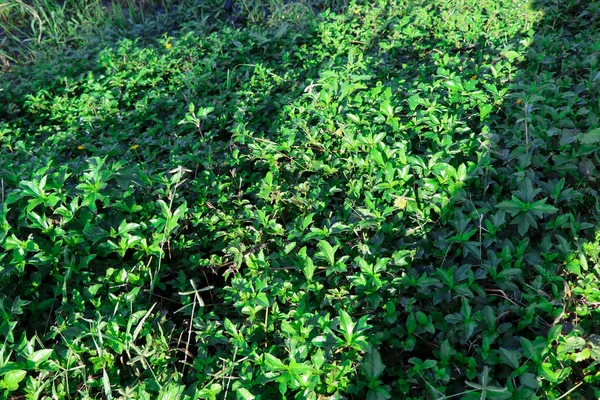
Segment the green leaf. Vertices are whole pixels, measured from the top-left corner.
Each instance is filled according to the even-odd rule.
[[[330,266],[336,265],[335,264],[335,253],[339,247],[340,246],[331,246],[327,241],[323,240],[322,240],[318,242],[318,247],[320,251],[318,255],[327,261]]]
[[[569,258],[566,262],[565,269],[570,272],[577,275],[581,275],[581,271],[580,262],[578,259],[573,258]]]
[[[213,400],[217,400],[217,396],[222,390],[222,385],[219,383],[213,383],[209,386],[205,387],[200,390],[197,395],[199,399]]]
[[[462,296],[461,301],[461,311],[463,315],[466,320],[470,320],[471,318],[472,309],[467,298]]]
[[[519,351],[513,350],[509,350],[501,347],[499,350],[501,361],[515,369],[519,368],[520,364],[521,353]]]
[[[380,105],[380,109],[381,113],[385,115],[388,118],[393,118],[394,114],[394,109],[390,104],[389,102],[385,102]]]
[[[512,199],[503,201],[497,205],[497,209],[498,208],[509,213],[513,216],[517,214],[522,211],[526,211],[526,207],[523,206],[524,203],[518,199],[515,195],[512,195]]]
[[[157,205],[158,204],[162,212],[162,216],[167,220],[169,220],[172,216],[171,210],[170,209],[166,202],[160,199],[158,200],[157,201]]]
[[[411,312],[407,318],[406,326],[407,330],[407,332],[409,335],[413,334],[418,326],[416,318],[414,314],[412,313]]]
[[[380,151],[373,147],[370,152],[370,158],[379,166],[383,167],[385,166],[385,162],[383,156]]]
[[[467,381],[465,381],[466,385],[478,390],[495,393],[502,393],[506,392],[509,388],[488,385],[484,385],[473,382]]]
[[[226,318],[224,320],[224,326],[225,330],[233,336],[238,336],[239,334],[234,323],[230,320],[231,319]]]
[[[16,391],[19,387],[19,383],[26,377],[27,373],[25,370],[13,370],[8,372],[4,374],[3,381],[6,387],[10,391]]]
[[[557,212],[560,210],[552,205],[546,204],[547,199],[545,198],[535,202],[531,205],[531,210],[540,214],[537,215],[541,217],[542,212],[543,213],[548,214],[552,214]]]
[[[549,382],[553,383],[557,383],[558,381],[558,375],[555,370],[556,368],[557,367],[550,363],[542,363],[542,364],[538,369],[538,374],[543,377],[547,379]]]
[[[44,349],[36,351],[29,357],[28,356],[28,361],[31,362],[34,366],[34,368],[37,368],[40,364],[49,359],[53,352],[53,350],[51,349]]]
[[[502,55],[508,59],[511,62],[515,59],[519,58],[521,56],[515,51],[511,50],[507,50],[502,53]]]
[[[258,304],[265,308],[269,307],[270,303],[268,298],[266,294],[264,293],[258,293],[256,297],[256,300]]]
[[[545,338],[543,342],[537,340],[533,342],[524,337],[520,337],[520,341],[523,347],[524,353],[524,357],[531,358],[534,362],[539,363],[547,347],[547,343],[545,343]]]
[[[185,200],[175,211],[173,214],[174,219],[176,219],[176,220],[184,216],[187,211],[187,203]]]
[[[245,400],[253,400],[257,397],[251,393],[248,389],[244,388],[238,388],[236,391],[236,396],[238,399]]]
[[[289,366],[287,368],[288,371],[296,377],[299,378],[303,375],[309,373],[313,372],[313,368],[308,364],[304,363],[298,363],[294,360],[292,359]]]
[[[293,242],[289,243],[285,246],[284,251],[283,250],[284,255],[288,255],[296,246],[297,243],[296,242]]]
[[[307,254],[307,248],[303,247],[298,253],[301,265],[300,266],[304,274],[307,281],[312,281],[316,267],[311,258]]]
[[[590,130],[582,135],[580,140],[582,144],[600,144],[600,128]]]
[[[559,339],[560,338],[563,326],[559,324],[552,326],[549,331],[547,337],[549,341],[554,341]]]
[[[422,365],[423,369],[429,369],[433,368],[437,365],[437,361],[435,360],[427,359]]]
[[[168,387],[163,387],[160,391],[158,398],[158,400],[179,400],[183,398],[183,392],[185,389],[185,385],[179,385],[175,383],[171,383],[166,386]]]
[[[349,113],[347,115],[349,119],[356,123],[356,124],[360,124],[360,119],[357,115]]]
[[[352,342],[354,331],[355,324],[350,316],[346,311],[342,310],[339,317],[340,325],[341,330],[348,345],[351,341]]]
[[[140,225],[136,223],[127,223],[125,219],[120,223],[120,224],[118,228],[118,234],[123,235],[139,227]]]
[[[538,381],[536,375],[532,373],[524,373],[519,379],[522,385],[528,387],[532,389],[538,389]]]
[[[144,313],[143,317],[139,320],[138,324],[132,335],[132,341],[136,341],[138,336],[140,333],[146,320],[150,315],[157,303],[154,303],[146,312],[142,311],[140,312]]]
[[[287,369],[286,365],[280,360],[276,357],[269,353],[264,353],[263,355],[265,364],[268,369],[273,372],[277,372],[286,371]]]
[[[490,114],[493,109],[493,104],[485,104],[481,105],[478,105],[480,117],[481,122],[482,121]]]
[[[392,397],[388,388],[384,387],[376,387],[375,389],[371,389],[368,391],[366,400],[387,400],[391,398]]]
[[[109,377],[105,368],[102,368],[102,373],[103,371],[102,378],[103,388],[106,399],[111,400],[112,400],[113,396],[112,395],[112,391],[110,382]]]
[[[371,348],[371,350],[366,353],[366,356],[362,364],[364,370],[367,377],[371,380],[377,379],[381,374],[385,368],[385,366],[382,362],[381,357],[379,351],[375,348]]]
[[[306,230],[310,225],[313,221],[314,213],[308,213],[302,220],[302,230]]]
[[[463,89],[462,85],[458,82],[452,81],[453,80],[448,80],[444,82],[448,88],[456,90],[461,90]]]
[[[585,339],[581,337],[571,336],[566,339],[565,343],[561,345],[560,350],[561,348],[561,352],[568,353],[569,353],[580,350],[586,346],[586,341]]]

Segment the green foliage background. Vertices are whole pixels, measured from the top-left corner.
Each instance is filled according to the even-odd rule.
[[[0,85],[0,398],[23,395],[28,398],[413,399],[554,399],[599,397],[598,279],[600,250],[598,189],[600,137],[598,1],[528,2],[516,0],[301,2],[270,1],[111,3],[76,1],[66,4],[36,1],[4,4],[0,11],[5,68]]]

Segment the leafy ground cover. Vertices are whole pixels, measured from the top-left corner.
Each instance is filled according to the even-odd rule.
[[[600,247],[598,190],[600,137],[598,2],[593,1],[437,0],[382,0],[375,2],[228,2],[224,5],[165,5],[149,19],[117,19],[122,25],[86,25],[75,18],[73,30],[56,40],[46,32],[46,50],[30,41],[25,52],[4,51],[9,68],[0,82],[0,343],[0,389],[2,398],[379,399],[587,399],[600,397],[599,359]],[[8,43],[17,43],[38,29],[13,17],[12,25],[0,18]]]

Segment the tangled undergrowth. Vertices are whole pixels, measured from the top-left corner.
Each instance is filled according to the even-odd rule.
[[[600,245],[598,189],[600,137],[598,1],[464,0],[460,1],[380,0],[321,7],[303,2],[229,2],[221,8],[189,9],[190,19],[168,28],[168,13],[102,39],[57,42],[24,64],[13,63],[0,82],[0,398],[323,399],[587,399],[600,397],[599,359]],[[145,27],[155,37],[132,38]]]

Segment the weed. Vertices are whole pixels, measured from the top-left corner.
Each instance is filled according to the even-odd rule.
[[[0,392],[3,397],[202,398],[533,399],[598,398],[598,279],[600,235],[598,231],[599,131],[597,2],[433,1],[234,1],[223,4],[176,2],[64,2],[34,0],[12,2],[0,8],[4,58],[12,64],[0,83]]]

